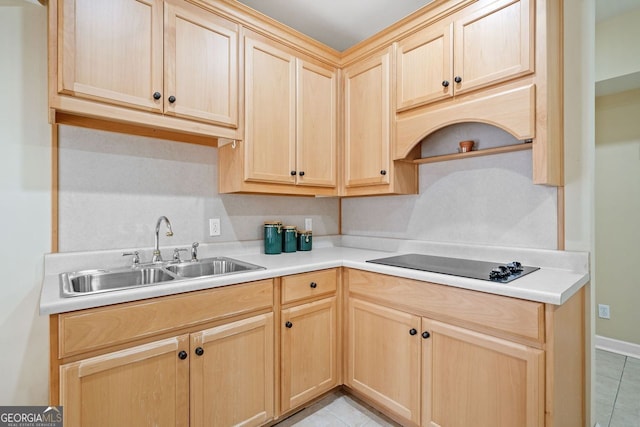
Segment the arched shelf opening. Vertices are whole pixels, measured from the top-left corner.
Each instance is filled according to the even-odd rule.
[[[512,130],[493,122],[481,120],[460,120],[435,127],[419,139],[410,149],[408,154],[404,159],[418,164],[431,163],[456,159],[483,156],[532,149],[532,139],[521,139],[520,135],[514,134]],[[460,141],[474,141],[473,150],[463,153],[459,146]]]

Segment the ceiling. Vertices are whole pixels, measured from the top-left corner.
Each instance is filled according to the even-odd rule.
[[[279,0],[237,0],[240,2],[325,44],[339,51],[345,50],[405,17],[434,0]]]

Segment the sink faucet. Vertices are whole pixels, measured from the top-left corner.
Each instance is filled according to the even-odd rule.
[[[160,216],[157,221],[155,231],[155,248],[153,254],[152,263],[159,263],[163,261],[161,253],[159,247],[159,232],[162,221],[165,221],[168,231],[166,232],[166,236],[172,236],[173,234],[170,221],[166,216]]]

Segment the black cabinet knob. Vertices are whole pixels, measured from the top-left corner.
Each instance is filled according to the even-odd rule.
[[[188,357],[188,356],[187,352],[183,350],[184,351],[180,351],[178,354],[179,359],[184,360]]]
[[[294,170],[293,169],[290,173],[291,176],[295,176],[297,172]]]
[[[317,283],[315,282],[311,282],[310,285],[310,287],[314,289],[317,288]]]
[[[171,95],[168,99],[169,103],[174,103],[176,100],[175,96]]]
[[[305,175],[305,172],[303,171],[301,171],[297,174],[302,177],[303,176]]]
[[[159,100],[161,97],[162,96],[160,92],[156,92],[153,94],[153,98],[156,100]]]
[[[428,339],[430,337],[430,333],[428,331],[424,331],[422,334],[422,336],[424,339]]]
[[[204,349],[201,347],[197,347],[195,350],[196,355],[201,356],[204,354]]]
[[[447,88],[450,84],[448,80],[444,80],[442,83],[442,86],[446,88],[446,86]]]
[[[415,328],[411,328],[409,332],[412,336],[417,334],[417,330]]]
[[[288,320],[285,324],[286,327],[288,328],[292,328],[293,324],[289,321]]]
[[[386,176],[387,172],[386,170],[382,170],[381,169],[380,174],[384,176],[385,174]]]
[[[454,80],[456,84],[457,83],[461,83],[462,79],[460,76],[455,76]]]

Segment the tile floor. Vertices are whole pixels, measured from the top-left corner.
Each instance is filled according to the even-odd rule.
[[[640,427],[640,359],[630,357],[597,349],[596,354],[596,377],[595,398],[596,420],[601,427]]]
[[[596,420],[600,427],[640,427],[640,359],[630,357],[601,350],[596,350],[596,371],[595,404]],[[364,403],[340,391],[338,391],[327,396],[315,404],[297,413],[277,424],[278,427],[343,427],[347,426],[356,427],[395,427],[400,426]]]

